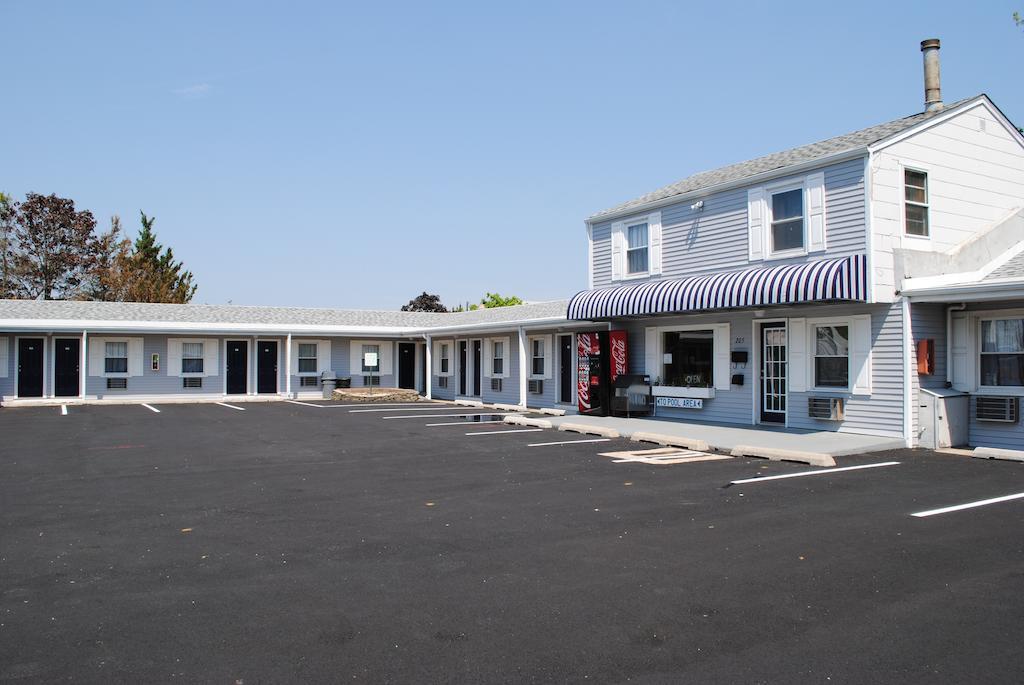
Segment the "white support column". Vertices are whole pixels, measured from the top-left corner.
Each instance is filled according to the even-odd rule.
[[[913,404],[915,399],[913,391],[913,379],[912,374],[916,371],[913,367],[914,350],[910,301],[905,297],[900,297],[901,319],[903,337],[903,380],[904,398],[903,405],[903,432],[906,447],[911,448],[915,446],[915,438],[914,431],[916,427],[913,423]]]
[[[286,379],[285,390],[286,396],[290,398],[292,396],[291,387],[291,362],[292,336],[290,332],[286,337],[285,364]]]
[[[425,341],[424,368],[425,372],[424,376],[426,380],[425,397],[428,400],[432,399],[432,381],[433,377],[432,370],[432,338],[426,335]]]
[[[518,349],[519,373],[518,377],[519,387],[519,405],[526,409],[527,406],[527,379],[528,375],[527,370],[527,341],[525,332],[523,327],[518,327]]]
[[[79,397],[84,400],[86,393],[87,369],[87,361],[88,357],[87,350],[87,331],[83,329],[82,334],[80,354],[80,382],[80,388]]]

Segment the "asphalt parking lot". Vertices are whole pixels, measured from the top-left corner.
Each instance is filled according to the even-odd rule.
[[[734,458],[658,464],[601,455],[639,449],[634,442],[507,426],[484,410],[446,405],[357,408],[303,403],[172,405],[0,409],[0,496],[2,500],[0,680],[18,682],[582,682],[709,683],[1020,682],[1024,676],[1024,498],[943,512],[948,507],[1024,493],[1024,465],[907,450],[840,459],[840,466],[870,467],[821,474],[806,465]]]

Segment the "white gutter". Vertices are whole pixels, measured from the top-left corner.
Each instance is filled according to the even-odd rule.
[[[792,165],[770,170],[724,183],[713,185],[622,209],[593,215],[586,219],[587,225],[626,217],[701,197],[778,178],[798,174],[803,171],[860,157],[868,153],[867,146],[861,146]]]

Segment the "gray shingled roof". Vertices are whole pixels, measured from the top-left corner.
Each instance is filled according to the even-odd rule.
[[[1024,278],[1024,252],[1012,258],[1001,266],[988,274],[982,281],[990,281],[1002,279],[1017,278]]]
[[[184,324],[198,324],[202,327],[219,324],[244,325],[351,327],[391,328],[404,331],[454,326],[509,322],[564,317],[568,301],[563,300],[457,313],[441,313],[244,306],[232,305],[193,305],[78,301],[0,300],[0,325],[6,320],[52,320],[142,322]]]
[[[740,180],[759,174],[809,162],[843,152],[857,150],[898,134],[931,117],[931,113],[920,113],[818,142],[763,156],[754,159],[708,171],[701,172],[637,198],[594,214],[587,220],[594,221],[665,199]],[[977,99],[980,95],[946,105],[942,112],[948,112]]]

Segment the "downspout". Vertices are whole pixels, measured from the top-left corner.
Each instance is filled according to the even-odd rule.
[[[946,307],[946,388],[952,387],[953,381],[953,345],[952,322],[952,312],[966,310],[967,304],[964,302]]]
[[[286,363],[285,367],[286,375],[286,395],[289,399],[292,397],[291,386],[291,360],[292,338],[292,334],[288,333],[286,337]]]
[[[432,339],[430,335],[424,334],[423,337],[425,341],[425,353],[424,357],[425,373],[425,399],[432,400],[432,383],[433,379],[432,362]]]

